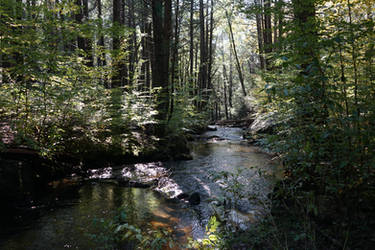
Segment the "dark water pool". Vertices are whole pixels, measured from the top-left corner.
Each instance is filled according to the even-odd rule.
[[[219,128],[218,131],[206,132],[205,139],[192,143],[193,160],[176,162],[170,162],[163,164],[165,168],[171,170],[171,174],[168,178],[173,185],[155,188],[158,192],[151,189],[131,188],[122,186],[116,181],[110,178],[104,179],[99,178],[87,181],[62,180],[48,197],[46,204],[29,209],[37,211],[35,218],[21,218],[21,225],[2,235],[0,241],[0,249],[99,249],[105,245],[102,237],[101,242],[93,239],[92,235],[106,235],[105,228],[99,220],[109,220],[118,215],[120,208],[125,214],[129,223],[136,225],[141,229],[150,228],[169,228],[183,244],[188,237],[199,238],[204,236],[205,227],[212,213],[210,206],[213,197],[219,197],[225,195],[220,184],[210,176],[222,171],[233,172],[242,169],[240,181],[247,192],[253,192],[262,203],[272,188],[272,181],[264,175],[270,175],[275,172],[275,168],[269,156],[260,152],[256,147],[250,146],[242,140],[241,129],[233,128]],[[165,198],[177,190],[190,194],[194,192],[200,193],[201,201],[199,205],[192,206],[185,202]],[[242,213],[254,220],[261,215],[265,208],[251,200],[242,200]]]

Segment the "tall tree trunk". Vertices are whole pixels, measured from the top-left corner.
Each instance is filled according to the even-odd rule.
[[[264,3],[264,49],[266,60],[265,59],[267,71],[271,69],[271,64],[269,56],[272,51],[272,34],[271,15],[271,0],[265,0]]]
[[[224,62],[223,64],[223,84],[224,102],[225,114],[227,121],[229,118],[228,106],[227,89],[227,85],[228,79],[227,72]],[[224,55],[223,57],[223,62],[224,60]]]
[[[278,29],[277,30],[278,25],[278,18],[277,18],[279,14],[278,11],[278,0],[273,0],[274,5],[273,8],[274,6],[273,17],[273,43],[276,44],[278,39],[278,33],[277,35]]]
[[[294,16],[293,46],[296,59],[294,63],[301,66],[300,72],[294,80],[294,84],[302,89],[311,89],[308,93],[302,91],[295,99],[298,110],[297,114],[297,119],[299,120],[301,132],[305,135],[321,133],[327,121],[328,114],[327,107],[327,102],[325,94],[325,77],[319,61],[319,51],[318,36],[315,12],[315,0],[292,0]],[[320,143],[312,137],[306,140],[306,144],[313,150],[319,150]],[[320,164],[321,156],[315,155],[310,159],[314,164]],[[316,169],[312,168],[308,170],[310,175],[323,174]],[[323,189],[324,182],[318,183],[319,188]],[[306,127],[305,124],[311,124]]]
[[[93,62],[92,45],[92,40],[89,38],[84,38],[84,49],[85,53],[86,65],[91,67],[93,66]],[[88,22],[89,18],[89,11],[88,0],[83,0],[83,13],[84,21],[87,22]]]
[[[232,59],[233,59],[232,45],[230,45],[229,62],[229,78],[228,95],[229,105],[232,109],[233,107],[233,103],[232,99],[233,95],[233,63]]]
[[[103,50],[105,45],[104,43],[103,28],[102,9],[102,4],[101,0],[97,0],[98,15],[99,23],[99,28],[98,26],[99,32],[99,37],[97,45],[98,43],[99,50],[97,62],[99,67],[102,66],[106,65],[105,54],[106,53],[102,53],[102,49]]]
[[[136,41],[137,41],[136,29],[135,18],[135,5],[134,0],[128,0],[128,25],[132,30],[129,38],[128,39],[128,47],[127,49],[129,54],[128,61],[129,66],[128,67],[128,80],[127,78],[128,85],[132,85],[134,81],[134,76],[135,66],[137,62],[137,52],[138,54]]]
[[[179,35],[179,20],[180,16],[179,9],[180,5],[179,0],[176,1],[175,12],[175,17],[174,36],[174,40],[172,56],[172,62],[171,68],[172,72],[171,76],[170,93],[170,98],[171,98],[170,102],[170,106],[169,119],[171,118],[173,112],[174,106],[174,95],[176,82],[178,82],[178,55]],[[177,73],[177,78],[176,76]]]
[[[255,5],[259,8],[258,9],[256,13],[256,18],[257,36],[258,40],[259,54],[260,67],[263,71],[265,68],[265,62],[263,52],[264,54],[263,38],[262,19],[262,15],[259,10],[261,6],[257,0],[254,0]]]
[[[190,0],[190,21],[189,25],[190,45],[189,55],[190,61],[190,74],[189,79],[191,91],[191,96],[194,96],[195,92],[194,85],[194,61],[194,0]]]
[[[206,99],[205,94],[206,96],[207,80],[207,51],[206,42],[205,21],[204,4],[203,0],[200,0],[200,6],[199,4],[200,12],[199,18],[200,22],[200,58],[199,81],[199,93],[200,99],[199,110],[202,110]]]
[[[112,74],[112,80],[111,87],[113,88],[118,87],[122,85],[122,79],[123,75],[122,68],[122,60],[118,59],[118,56],[120,52],[120,33],[119,29],[122,22],[121,17],[121,0],[113,0],[113,32],[112,37],[113,41],[112,42],[113,55],[112,61],[113,59]]]
[[[83,16],[84,18],[83,11],[83,5],[82,0],[76,0],[76,4],[78,8],[78,9],[75,15],[75,20],[78,24],[82,24],[83,22]],[[77,43],[78,49],[85,51],[86,50],[85,46],[85,42],[84,38],[80,35],[78,35],[77,39]]]
[[[145,90],[147,89],[146,80],[146,65],[149,59],[148,57],[147,38],[147,5],[143,0],[142,4],[141,15],[140,25],[141,37],[141,66],[140,79],[140,83],[138,87],[139,90]]]
[[[323,120],[327,117],[328,113],[325,100],[325,77],[319,61],[319,53],[318,36],[315,13],[315,0],[292,0],[295,23],[295,34],[294,32],[295,40],[295,50],[298,56],[297,62],[302,68],[299,78],[296,78],[297,84],[309,84],[312,89],[310,98],[313,98],[315,102],[313,109],[317,110],[316,114],[320,114],[319,120]],[[312,77],[317,74],[320,74],[318,78]],[[304,43],[300,41],[301,36],[304,40]],[[300,104],[304,106],[304,103]]]
[[[172,7],[171,0],[153,0],[152,3],[153,31],[154,49],[154,60],[152,73],[153,75],[153,87],[159,87],[160,91],[158,97],[158,109],[159,113],[157,117],[160,121],[166,121],[168,117],[169,91],[168,92],[169,80],[169,62],[170,40],[172,27],[171,26]],[[163,135],[165,132],[165,126],[161,125],[158,132],[159,135]]]
[[[208,53],[208,77],[207,84],[208,90],[211,90],[212,88],[212,76],[213,56],[214,51],[213,50],[213,38],[214,20],[214,4],[213,0],[211,0],[211,5],[210,20],[209,35],[209,39],[208,48],[209,46]]]
[[[277,21],[278,25],[274,27],[275,31],[275,34],[277,33],[278,33],[277,37],[275,36],[274,43],[277,48],[278,51],[282,51],[282,38],[283,34],[284,16],[284,0],[277,0],[276,5],[276,13],[277,13],[274,18],[278,20]]]
[[[246,90],[245,88],[243,75],[241,65],[238,56],[236,48],[236,46],[233,33],[231,20],[229,15],[227,11],[225,11],[228,23],[230,34],[230,41],[231,41],[234,54],[236,62],[236,66],[240,81],[241,85],[241,88],[244,96],[247,96]]]

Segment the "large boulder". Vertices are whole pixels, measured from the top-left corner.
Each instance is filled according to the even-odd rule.
[[[251,124],[250,129],[252,133],[256,134],[260,133],[271,134],[273,133],[275,128],[278,124],[279,122],[277,115],[275,112],[269,112],[271,113],[266,113],[258,114],[255,119],[253,123]]]

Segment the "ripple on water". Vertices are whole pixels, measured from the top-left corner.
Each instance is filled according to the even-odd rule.
[[[238,169],[242,169],[240,181],[244,186],[249,195],[256,195],[258,200],[266,204],[266,196],[271,189],[273,182],[258,173],[263,172],[273,173],[274,169],[269,156],[260,152],[254,147],[242,143],[241,128],[218,128],[218,130],[205,133],[204,137],[216,136],[225,140],[209,141],[202,140],[192,143],[193,160],[146,164],[136,164],[133,172],[129,172],[130,166],[103,169],[92,172],[92,180],[69,190],[59,201],[59,207],[51,211],[44,211],[43,215],[26,230],[20,230],[5,241],[2,249],[54,249],[75,248],[86,249],[95,248],[95,244],[88,235],[96,233],[101,229],[93,222],[101,218],[106,219],[112,219],[120,207],[125,209],[129,222],[144,228],[147,224],[155,228],[161,227],[170,229],[178,235],[181,242],[185,241],[188,236],[199,238],[203,237],[205,226],[213,212],[210,205],[213,199],[223,196],[222,185],[211,177],[222,171],[235,173]],[[238,202],[242,210],[232,210],[231,215],[234,219],[242,218],[254,223],[265,208],[253,200],[245,199]],[[173,201],[164,197],[172,198],[183,192],[189,194],[197,191],[201,197],[201,203],[196,206],[191,206],[186,203]],[[122,178],[136,178],[137,181],[153,183],[157,180],[157,185],[153,186],[155,190],[124,187],[118,184]],[[103,182],[102,179],[110,179],[110,182]]]

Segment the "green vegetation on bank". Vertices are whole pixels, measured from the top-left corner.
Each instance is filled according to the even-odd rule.
[[[261,83],[262,108],[278,114],[279,124],[274,135],[268,136],[262,142],[279,154],[283,162],[285,179],[278,183],[272,195],[273,203],[272,213],[263,227],[256,229],[251,239],[260,240],[261,244],[253,244],[254,248],[295,249],[371,249],[375,246],[374,234],[375,222],[371,214],[374,207],[375,195],[375,136],[373,126],[375,119],[375,104],[373,100],[375,83],[374,62],[374,3],[370,1],[332,1],[296,0],[288,3],[278,2],[282,4],[268,10],[272,15],[285,17],[279,27],[283,34],[266,57],[270,67],[263,72]],[[243,6],[245,13],[256,16],[259,10]]]
[[[172,158],[187,151],[185,135],[203,129],[211,121],[240,118],[253,119],[250,115],[267,116],[271,113],[274,120],[270,135],[254,135],[258,141],[278,155],[283,163],[284,175],[270,195],[272,209],[266,219],[248,232],[234,232],[221,231],[222,248],[243,244],[256,249],[373,249],[375,244],[373,211],[375,202],[375,70],[374,61],[375,53],[374,4],[372,0],[256,0],[252,1],[170,0],[137,1],[131,0],[62,0],[50,1],[28,0],[0,0],[0,143],[1,157],[20,152],[22,157],[31,151],[46,159],[55,159],[71,156],[80,159],[104,158],[126,160],[134,157],[158,159]],[[124,226],[115,233],[124,233],[132,228]]]

